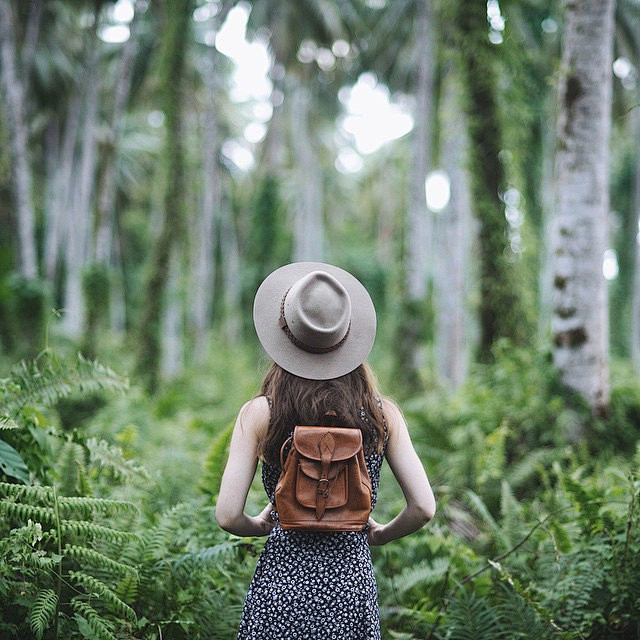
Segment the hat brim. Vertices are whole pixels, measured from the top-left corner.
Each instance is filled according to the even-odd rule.
[[[351,273],[332,265],[316,262],[298,262],[285,265],[271,273],[259,287],[254,300],[253,315],[255,328],[259,339],[267,354],[286,371],[303,378],[317,380],[325,380],[335,378],[348,374],[365,361],[373,345],[376,332],[376,315],[373,303],[364,286]],[[293,344],[281,328],[279,323],[281,302],[285,294],[294,283],[304,276],[316,270],[325,271],[338,280],[347,291],[351,300],[351,327],[346,340],[336,350],[320,354],[307,352]]]

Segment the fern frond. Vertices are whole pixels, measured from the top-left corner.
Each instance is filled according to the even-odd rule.
[[[149,474],[143,466],[132,460],[125,458],[121,448],[110,444],[104,440],[91,437],[86,442],[89,452],[91,463],[109,469],[117,479],[125,481],[134,478],[145,479],[149,479]]]
[[[137,570],[133,567],[114,560],[103,554],[95,550],[77,545],[68,545],[64,546],[63,554],[67,557],[72,558],[83,564],[87,564],[94,567],[108,571],[115,572],[124,575],[137,575]]]
[[[179,569],[186,565],[187,568],[196,567],[205,567],[219,564],[221,559],[237,551],[237,543],[232,541],[228,541],[219,544],[201,549],[196,552],[179,555],[174,563],[174,568]]]
[[[60,520],[60,527],[63,534],[72,534],[81,536],[85,538],[95,538],[105,540],[112,542],[120,542],[139,539],[139,536],[135,533],[123,531],[86,521],[68,520]]]
[[[29,361],[22,361],[12,368],[9,378],[0,380],[0,397],[3,396],[3,414],[15,417],[25,405],[54,405],[59,399],[69,396],[75,391],[86,392],[95,392],[103,390],[122,392],[128,389],[128,380],[118,375],[112,370],[96,361],[91,361],[78,354],[75,363],[71,365],[62,362],[50,351],[45,351],[36,359]]]
[[[71,602],[72,607],[76,613],[86,620],[94,635],[95,640],[118,640],[111,632],[110,627],[105,619],[100,616],[96,610],[84,601],[74,598]]]
[[[6,515],[5,517],[23,521],[30,519],[37,522],[43,522],[49,524],[53,524],[56,519],[55,512],[52,508],[12,502],[5,499],[0,500],[0,514]]]
[[[215,500],[219,492],[222,475],[234,425],[232,421],[214,438],[206,457],[203,476],[199,484],[201,490],[210,495]]]
[[[480,597],[474,592],[468,593],[461,589],[458,596],[451,603],[446,618],[445,625],[448,631],[446,640],[466,640],[493,639],[500,638],[501,614],[497,609],[491,607],[485,598]]]
[[[122,600],[126,602],[135,602],[137,597],[139,582],[138,574],[134,573],[128,573],[119,581],[115,588],[116,595]]]
[[[395,590],[398,594],[403,594],[417,586],[429,586],[437,583],[445,576],[449,568],[450,563],[448,558],[438,557],[433,560],[433,562],[425,561],[421,562],[414,566],[406,568],[393,578]]]
[[[81,572],[70,571],[68,575],[70,579],[78,585],[84,587],[89,593],[89,595],[95,595],[99,597],[119,615],[131,621],[136,622],[136,616],[135,611],[119,598],[117,594],[101,581],[91,575]]]
[[[90,517],[92,513],[99,513],[103,515],[115,515],[119,514],[128,515],[139,515],[139,510],[137,506],[130,502],[126,501],[89,497],[80,496],[78,497],[66,497],[58,498],[58,503],[61,513],[65,515],[70,514],[80,514],[86,518]]]
[[[60,490],[63,495],[72,495],[77,494],[80,487],[82,474],[86,473],[85,458],[85,450],[81,444],[69,440],[63,443],[58,454],[58,461],[56,468],[60,477],[60,481],[61,485]]]
[[[44,589],[39,591],[30,610],[28,618],[30,627],[35,636],[39,640],[42,638],[44,631],[48,628],[56,613],[58,602],[58,598],[55,592],[50,589]]]
[[[0,497],[10,497],[16,500],[26,500],[44,502],[47,504],[53,504],[53,488],[48,486],[20,485],[3,482],[0,482]]]
[[[0,415],[0,430],[9,430],[19,428],[18,424],[9,414]]]

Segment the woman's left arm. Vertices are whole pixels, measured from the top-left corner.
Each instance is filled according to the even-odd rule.
[[[247,403],[242,407],[235,424],[230,446],[229,456],[223,475],[215,512],[216,519],[221,528],[230,533],[240,536],[257,536],[268,535],[275,523],[270,520],[270,512],[272,508],[270,504],[257,516],[248,516],[244,511],[247,496],[255,474],[258,460],[258,447],[259,439],[269,425],[269,408],[266,398],[258,397]]]

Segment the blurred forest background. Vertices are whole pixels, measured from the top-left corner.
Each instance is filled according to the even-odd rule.
[[[246,589],[264,540],[231,537],[217,528],[212,515],[234,418],[243,402],[257,393],[268,364],[254,336],[250,310],[257,285],[275,267],[294,260],[328,261],[352,272],[370,289],[380,324],[371,360],[383,391],[400,402],[436,493],[439,513],[428,529],[372,552],[379,584],[384,639],[640,639],[640,249],[640,2],[636,0],[260,0],[0,0],[0,514],[0,638],[233,639]],[[403,506],[402,496],[386,469],[375,517],[385,523]],[[260,512],[265,500],[257,477],[246,510]]]

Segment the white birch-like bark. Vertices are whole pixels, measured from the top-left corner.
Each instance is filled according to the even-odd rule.
[[[84,322],[85,312],[82,291],[82,271],[87,262],[90,246],[92,202],[95,183],[96,165],[96,147],[95,132],[97,127],[100,79],[98,71],[99,49],[97,39],[89,51],[85,82],[85,106],[80,159],[77,168],[77,180],[69,216],[69,221],[66,257],[67,275],[64,304],[64,328],[67,334],[73,337],[80,335]]]
[[[236,230],[230,207],[227,203],[221,213],[220,236],[220,243],[222,256],[225,312],[224,317],[224,333],[227,341],[232,344],[237,343],[241,335],[240,316],[241,273],[240,268],[240,255]]]
[[[71,195],[73,191],[73,179],[75,164],[75,149],[78,136],[82,101],[82,96],[77,85],[69,103],[64,132],[59,148],[50,148],[53,139],[47,141],[47,180],[52,197],[45,204],[45,239],[44,243],[45,267],[47,278],[53,280],[55,276],[57,266],[65,248],[69,224],[69,212],[71,208]]]
[[[635,134],[636,146],[638,150],[636,154],[634,184],[634,204],[636,224],[633,231],[637,234],[634,248],[634,253],[632,283],[631,320],[630,324],[631,334],[630,344],[632,365],[635,371],[640,373],[640,108],[636,107],[633,112],[633,129]]]
[[[309,89],[300,83],[292,84],[291,99],[291,137],[294,154],[294,170],[297,176],[297,200],[295,208],[293,256],[295,261],[323,261],[325,254],[322,188],[322,176],[320,164],[317,160],[313,148],[314,142],[309,128],[310,96]]]
[[[406,243],[407,249],[406,271],[407,285],[407,294],[411,300],[423,300],[426,294],[429,271],[428,265],[432,251],[433,221],[431,214],[427,209],[425,197],[425,182],[430,160],[430,141],[432,106],[433,66],[433,38],[431,30],[432,9],[430,0],[422,0],[417,3],[416,34],[416,92],[415,125],[413,133],[413,162],[411,170]]]
[[[130,93],[134,62],[138,47],[138,41],[142,11],[142,3],[138,0],[134,6],[134,16],[129,26],[130,32],[129,38],[123,47],[115,89],[113,106],[103,160],[103,165],[97,190],[96,223],[96,230],[94,256],[97,263],[108,264],[111,256],[113,233],[113,223],[117,186],[116,182],[117,170],[117,156],[122,135],[125,110]]]
[[[174,246],[171,252],[168,281],[165,296],[165,305],[163,317],[161,375],[164,379],[169,380],[179,375],[184,370],[183,338],[182,340],[183,326],[181,307],[180,284],[180,258],[178,248]]]
[[[215,271],[215,224],[221,205],[221,177],[218,159],[220,146],[218,126],[218,115],[216,58],[217,54],[213,48],[203,73],[203,77],[207,98],[207,105],[204,115],[202,154],[202,205],[195,226],[194,242],[195,250],[194,263],[192,267],[193,281],[190,307],[191,319],[195,334],[194,354],[196,361],[202,362],[208,355],[208,331],[211,319],[214,289]]]
[[[469,295],[469,257],[473,224],[469,183],[465,157],[467,144],[466,127],[460,125],[464,118],[458,106],[459,100],[453,78],[447,78],[444,82],[441,112],[442,166],[450,181],[450,199],[446,209],[437,215],[434,226],[436,267],[434,272],[436,320],[436,363],[440,374],[454,390],[466,379],[469,359],[468,344],[468,316],[466,306]]]
[[[606,283],[602,271],[603,254],[608,242],[608,170],[612,80],[612,55],[614,24],[614,0],[583,0],[566,4],[562,54],[562,67],[555,164],[556,192],[556,211],[553,230],[554,290],[552,328],[554,343],[554,362],[561,372],[564,382],[585,396],[595,412],[606,409],[609,399],[608,307]]]
[[[18,67],[17,53],[15,37],[16,27],[10,0],[0,0],[0,71],[7,118],[12,164],[12,186],[18,230],[20,271],[26,278],[36,278],[38,273],[35,233],[35,216],[31,191],[32,179],[28,150],[28,131],[25,119],[25,89]]]

